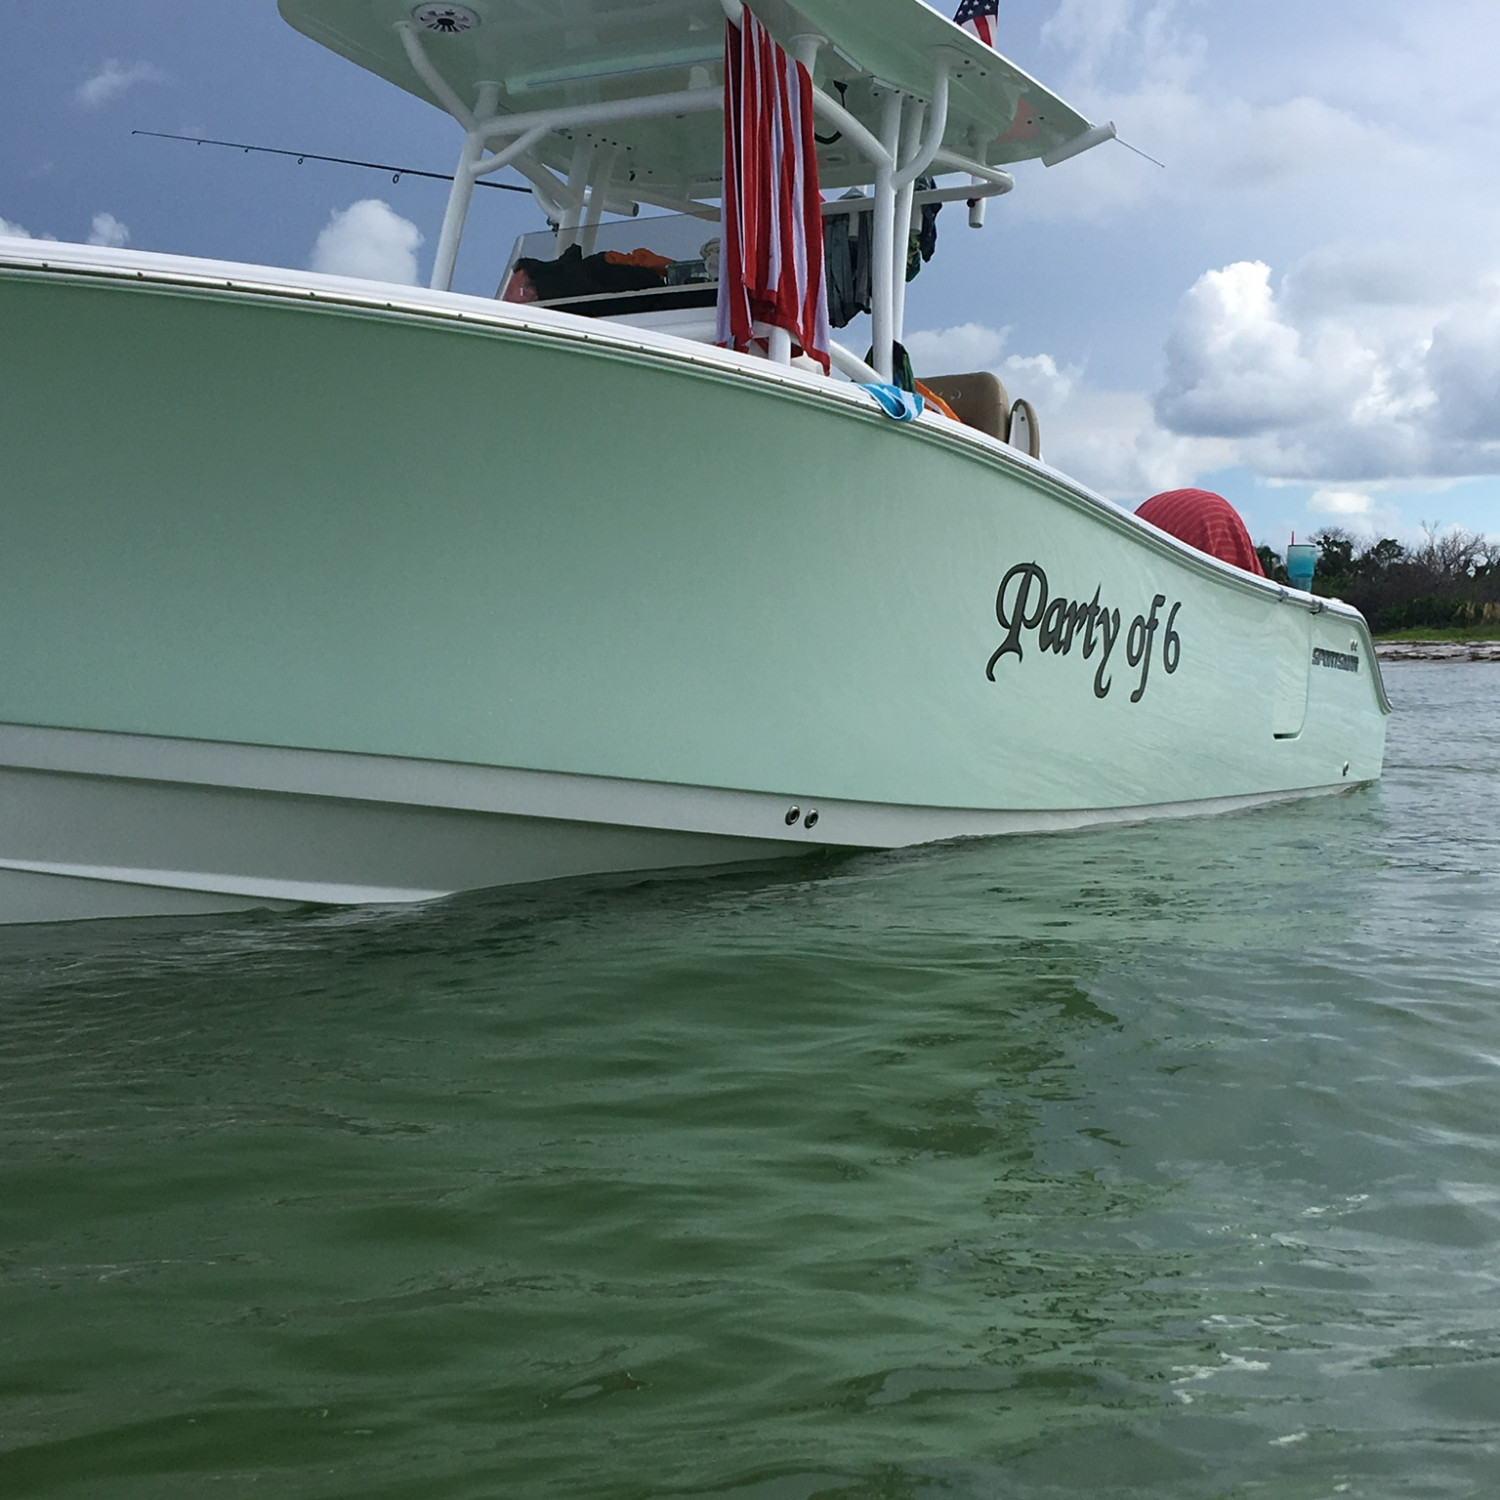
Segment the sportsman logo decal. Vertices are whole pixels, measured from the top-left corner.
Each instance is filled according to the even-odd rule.
[[[1102,584],[1087,601],[1050,593],[1046,571],[1035,562],[1014,565],[1004,576],[996,597],[996,618],[1007,635],[987,663],[986,677],[995,682],[996,665],[1010,655],[1023,662],[1026,646],[1066,657],[1077,645],[1084,660],[1098,659],[1093,679],[1094,696],[1103,700],[1113,687],[1116,652],[1124,629],[1123,656],[1127,667],[1139,670],[1139,680],[1130,695],[1130,703],[1139,703],[1147,690],[1154,657],[1159,653],[1162,668],[1169,676],[1179,667],[1182,645],[1176,626],[1182,602],[1173,603],[1164,616],[1168,596],[1155,594],[1147,611],[1136,615],[1125,629],[1121,610],[1101,603]]]

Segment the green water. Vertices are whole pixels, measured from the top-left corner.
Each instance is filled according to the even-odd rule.
[[[1398,710],[1381,788],[1235,818],[1063,837],[965,844],[707,878],[566,884],[405,911],[21,930],[0,935],[0,1497],[732,1497],[736,1500],[936,1500],[940,1497],[1444,1497],[1500,1494],[1500,667],[1410,665],[1388,673]]]

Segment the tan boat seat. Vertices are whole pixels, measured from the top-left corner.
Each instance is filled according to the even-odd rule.
[[[1001,440],[1006,440],[1010,405],[1004,386],[992,372],[985,371],[924,378],[923,383],[945,402],[964,423]]]

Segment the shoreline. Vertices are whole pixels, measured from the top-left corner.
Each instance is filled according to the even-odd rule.
[[[1391,639],[1375,641],[1376,658],[1381,661],[1484,662],[1500,662],[1500,640],[1472,641],[1424,641]]]

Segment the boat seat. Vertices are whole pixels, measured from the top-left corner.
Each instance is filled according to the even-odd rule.
[[[964,423],[1001,440],[1006,441],[1010,404],[1004,386],[993,372],[982,371],[968,373],[924,378],[923,383],[945,402]]]
[[[1035,409],[1029,401],[1019,398],[1012,403],[1006,439],[1011,446],[1025,452],[1034,459],[1041,460],[1039,423]]]

